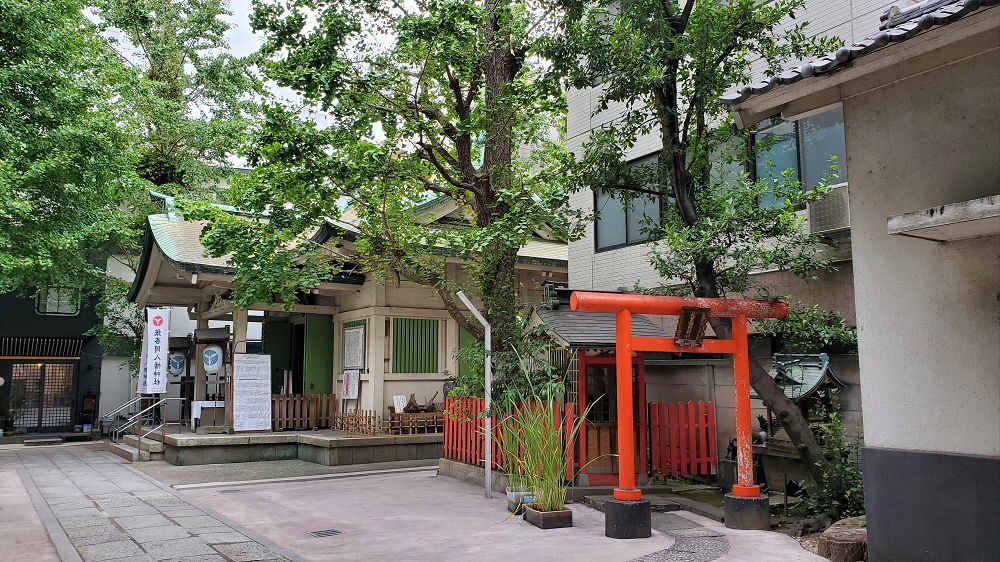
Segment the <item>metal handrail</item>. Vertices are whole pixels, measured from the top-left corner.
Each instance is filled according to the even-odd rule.
[[[165,428],[166,425],[171,425],[167,423],[161,423],[161,424],[149,430],[145,433],[143,435],[139,436],[140,441],[145,438],[152,433],[156,432],[158,430]],[[179,426],[179,421],[178,424]]]
[[[113,432],[120,439],[125,431],[133,428],[139,423],[141,423],[143,415],[155,408],[164,406],[169,400],[184,400],[184,397],[163,397],[156,401],[156,402],[134,414],[123,424],[117,428]],[[173,423],[166,422],[166,413],[161,411],[161,417],[162,423],[156,427],[142,435],[140,439],[144,438],[159,429],[164,429],[168,425],[180,425],[180,421]],[[161,442],[164,436],[161,433]]]
[[[166,398],[161,398],[153,404],[134,414],[122,425],[115,429],[112,433],[117,434],[119,439],[124,432],[124,431],[132,427],[141,420],[142,415],[166,402]]]
[[[140,396],[132,399],[119,406],[113,410],[105,413],[102,417],[102,419],[110,421],[112,416],[130,407],[144,398]]]

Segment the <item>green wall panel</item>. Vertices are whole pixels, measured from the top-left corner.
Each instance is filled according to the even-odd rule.
[[[473,346],[477,339],[463,327],[459,326],[459,349],[464,350]],[[475,362],[466,357],[461,356],[458,365],[459,375],[464,377],[472,375],[475,371]]]
[[[437,373],[439,364],[438,358],[439,350],[439,320],[430,319],[393,318],[393,345],[392,360],[393,372],[400,373]]]
[[[272,393],[278,393],[283,383],[283,370],[292,368],[291,331],[291,325],[287,322],[266,322],[264,326],[263,341],[264,353],[271,355],[272,383]]]
[[[334,369],[333,362],[334,326],[331,315],[307,314],[305,318],[305,330],[303,380],[303,394],[331,394],[333,390]]]

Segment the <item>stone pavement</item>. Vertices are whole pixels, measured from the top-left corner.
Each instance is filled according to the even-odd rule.
[[[102,451],[94,451],[82,446],[0,450],[0,472],[6,476],[16,474],[58,554],[58,558],[67,561],[84,560],[88,562],[156,560],[203,562],[224,561],[299,560],[294,554],[210,511],[194,505],[158,482],[122,462],[118,457]],[[53,553],[44,549],[24,558],[35,560],[53,560]],[[38,525],[27,524],[18,535],[30,535]],[[29,554],[14,552],[13,557]],[[4,478],[8,484],[14,479]]]
[[[694,520],[674,512],[653,512],[652,517],[652,528],[662,532],[674,538],[675,542],[670,548],[649,554],[637,559],[641,562],[708,562],[716,560],[728,553],[729,543],[722,532],[705,526]]]
[[[188,481],[173,488],[107,452],[82,446],[0,449],[0,561],[91,561],[170,560],[183,561],[334,560],[450,560],[503,561],[526,558],[534,560],[639,560],[645,562],[772,562],[825,560],[803,550],[793,538],[769,531],[734,531],[713,520],[683,511],[653,513],[653,537],[625,541],[605,538],[603,514],[584,505],[573,503],[574,527],[542,531],[507,513],[500,493],[486,501],[480,487],[443,476],[430,467],[397,467],[393,470],[295,476],[303,467],[275,465],[268,462],[193,467],[190,473],[165,472],[162,479]],[[273,476],[264,480],[246,480],[254,475]],[[331,530],[321,536],[310,531]]]

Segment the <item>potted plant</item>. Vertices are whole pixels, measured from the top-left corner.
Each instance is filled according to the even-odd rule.
[[[534,502],[528,478],[523,471],[523,463],[519,461],[523,448],[522,432],[515,426],[514,417],[511,413],[497,420],[496,429],[496,438],[503,459],[496,459],[501,465],[507,478],[506,494],[508,511],[516,515],[521,515],[525,504]]]
[[[561,393],[562,382],[544,384],[542,392],[532,392],[528,399],[513,410],[507,419],[506,432],[516,432],[521,450],[506,457],[509,473],[512,465],[518,465],[516,470],[526,480],[527,488],[533,492],[533,502],[524,505],[524,519],[542,529],[567,527],[572,526],[572,510],[566,508],[567,491],[569,484],[566,477],[571,468],[568,444],[574,441],[586,419],[586,414],[568,423],[563,410],[555,400],[556,395]]]

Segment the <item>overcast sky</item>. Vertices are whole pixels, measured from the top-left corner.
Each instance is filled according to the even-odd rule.
[[[230,8],[233,13],[232,19],[234,23],[234,27],[229,30],[228,38],[233,54],[237,56],[245,56],[255,51],[259,47],[261,40],[251,31],[249,20],[249,16],[252,11],[252,4],[251,0],[231,0]]]

